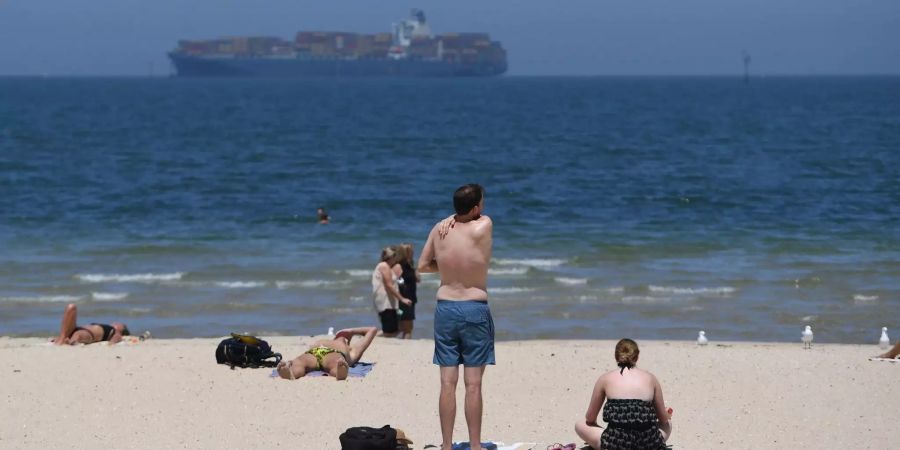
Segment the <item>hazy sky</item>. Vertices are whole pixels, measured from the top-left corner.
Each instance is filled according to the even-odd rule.
[[[0,75],[124,75],[169,74],[172,69],[164,54],[182,38],[203,38],[233,35],[272,35],[289,39],[299,30],[389,31],[391,22],[404,18],[412,6],[424,9],[434,32],[487,31],[508,50],[511,75],[740,74],[742,48],[753,56],[752,71],[757,74],[900,74],[900,0],[454,0],[414,2],[395,0],[0,0]]]

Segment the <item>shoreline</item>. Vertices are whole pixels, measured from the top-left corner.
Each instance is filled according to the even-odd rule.
[[[403,429],[419,449],[441,442],[437,414],[438,372],[431,362],[431,339],[400,340],[377,338],[361,360],[377,364],[368,376],[337,383],[332,378],[310,378],[293,381],[269,378],[271,369],[230,369],[215,364],[214,348],[222,338],[152,339],[145,342],[60,348],[45,344],[44,338],[0,338],[0,357],[8,362],[0,389],[7,406],[0,414],[0,448],[56,448],[104,443],[123,448],[203,448],[240,447],[339,448],[338,435],[350,426],[392,426]],[[672,445],[677,449],[720,448],[889,448],[895,443],[899,388],[900,364],[866,360],[881,352],[876,345],[816,344],[808,351],[799,344],[756,342],[713,342],[701,348],[691,341],[637,341],[642,351],[638,366],[654,373],[661,382],[666,403],[674,409]],[[554,442],[582,444],[573,431],[574,422],[584,414],[593,383],[600,374],[615,367],[612,356],[615,340],[527,340],[497,342],[497,366],[488,367],[484,380],[484,438],[505,442],[534,442],[539,450]],[[319,336],[261,336],[286,358],[294,358]],[[460,381],[454,439],[467,440]]]

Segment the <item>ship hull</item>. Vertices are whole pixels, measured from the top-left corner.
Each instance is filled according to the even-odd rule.
[[[174,52],[168,54],[179,77],[258,77],[281,78],[336,77],[472,77],[497,76],[505,73],[507,69],[505,61],[465,63],[439,60],[419,60],[403,59],[399,60],[384,58],[368,59],[314,58],[305,59],[293,58],[216,58],[198,56],[182,55]]]

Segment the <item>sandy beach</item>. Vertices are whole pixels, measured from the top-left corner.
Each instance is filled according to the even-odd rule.
[[[0,392],[4,407],[0,413],[0,448],[257,448],[340,449],[338,435],[347,427],[360,425],[381,426],[387,424],[405,430],[417,449],[441,442],[437,415],[438,371],[431,363],[431,340],[401,341],[377,338],[362,360],[377,363],[370,375],[342,382],[326,377],[289,381],[270,378],[271,369],[231,369],[215,364],[214,349],[219,339],[151,340],[142,343],[58,348],[34,338],[0,338],[0,357],[4,362]],[[672,445],[677,449],[736,448],[884,449],[897,447],[896,421],[900,413],[900,363],[867,361],[880,350],[875,346],[819,344],[805,351],[800,344],[716,343],[700,348],[692,342],[641,341],[640,366],[657,374],[667,402],[674,409]],[[613,367],[613,341],[518,341],[497,343],[497,366],[489,367],[484,378],[484,438],[506,443],[531,442],[540,450],[554,442],[582,444],[573,431],[573,423],[583,415],[595,377]],[[293,357],[305,350],[314,337],[272,337],[267,340],[286,357]],[[460,386],[455,439],[467,441]]]

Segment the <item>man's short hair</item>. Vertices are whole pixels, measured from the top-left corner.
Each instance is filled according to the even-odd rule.
[[[480,203],[483,198],[484,192],[483,188],[478,184],[473,183],[460,186],[455,192],[453,198],[454,209],[457,214],[462,215],[469,213],[472,209]]]

